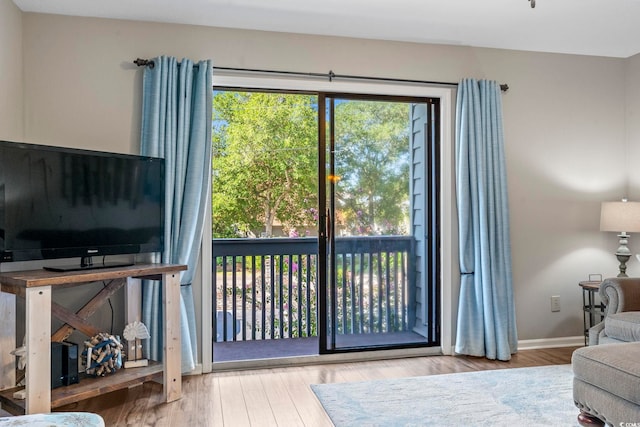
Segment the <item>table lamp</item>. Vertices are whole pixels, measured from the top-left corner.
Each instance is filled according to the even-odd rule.
[[[629,232],[640,232],[640,202],[629,202],[625,199],[619,202],[602,202],[601,211],[600,230],[618,232],[619,242],[619,246],[615,254],[619,262],[619,272],[618,277],[627,277],[626,270],[626,264],[631,255],[628,245]]]

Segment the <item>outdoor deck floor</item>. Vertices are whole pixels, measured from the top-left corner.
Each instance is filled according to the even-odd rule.
[[[317,337],[309,338],[296,338],[272,340],[257,340],[226,342],[217,342],[213,344],[213,363],[248,360],[255,360],[318,355],[319,351],[319,341]],[[399,332],[383,334],[353,334],[336,336],[336,348],[349,348],[363,346],[368,346],[374,348],[381,348],[385,346],[413,345],[427,342],[423,336],[413,332]]]

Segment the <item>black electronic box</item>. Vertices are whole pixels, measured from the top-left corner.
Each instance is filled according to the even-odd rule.
[[[51,342],[51,389],[77,383],[79,382],[78,367],[78,345],[67,342]]]

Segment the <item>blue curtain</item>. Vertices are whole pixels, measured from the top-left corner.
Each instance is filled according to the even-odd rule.
[[[212,61],[202,61],[195,65],[192,61],[184,59],[179,63],[176,58],[163,56],[153,59],[155,67],[146,67],[144,71],[141,142],[141,154],[165,158],[165,249],[162,255],[162,263],[187,264],[188,270],[181,275],[181,308],[182,372],[194,370],[197,360],[197,342],[193,295],[191,283],[198,262],[208,192],[210,187],[211,145],[212,73]],[[161,284],[153,280],[143,285],[143,322],[147,325],[152,336],[147,346],[148,356],[155,360],[161,360],[162,351]]]
[[[499,84],[493,81],[466,79],[459,84],[456,109],[456,150],[455,154],[461,283],[460,290],[455,351],[460,354],[486,357],[490,359],[509,360],[517,350],[517,337],[512,279],[509,217],[504,149],[501,95]]]

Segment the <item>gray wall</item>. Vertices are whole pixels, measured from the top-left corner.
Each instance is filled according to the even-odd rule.
[[[13,2],[6,0],[0,0],[0,139],[15,140],[20,140],[24,137],[23,118],[23,61],[22,38],[23,15]]]
[[[634,160],[640,158],[640,53],[627,60],[624,91],[625,95],[625,120],[626,140],[627,142],[625,155],[619,158],[619,163],[620,167],[624,167],[628,172],[629,196],[635,200],[640,200],[640,169]],[[640,253],[640,235],[631,243],[636,251]]]
[[[511,219],[515,295],[519,339],[530,340],[578,336],[582,334],[581,293],[577,283],[595,272],[608,276],[617,274],[617,263],[613,254],[618,244],[615,235],[598,231],[600,201],[620,199],[626,193],[640,199],[640,175],[629,160],[640,150],[640,84],[634,82],[640,74],[640,58],[622,59],[367,40],[85,18],[15,12],[9,0],[0,0],[0,31],[5,32],[4,20],[12,27],[22,27],[23,70],[10,65],[11,81],[20,86],[24,80],[24,97],[14,93],[17,105],[24,103],[24,140],[31,142],[137,153],[140,116],[141,70],[130,63],[137,57],[147,58],[163,54],[194,59],[210,58],[220,66],[323,72],[458,82],[463,77],[487,78],[510,84],[510,89],[503,97]],[[0,137],[21,136],[20,128],[4,119],[7,110],[19,119],[22,114],[0,98]],[[0,65],[19,55],[19,29],[1,42]],[[561,296],[561,312],[550,313],[550,295]],[[629,265],[629,275],[640,275],[640,265],[634,258]],[[630,245],[633,252],[640,252],[640,237],[632,236]],[[457,296],[457,283],[443,283]],[[15,87],[2,79],[1,86]]]

